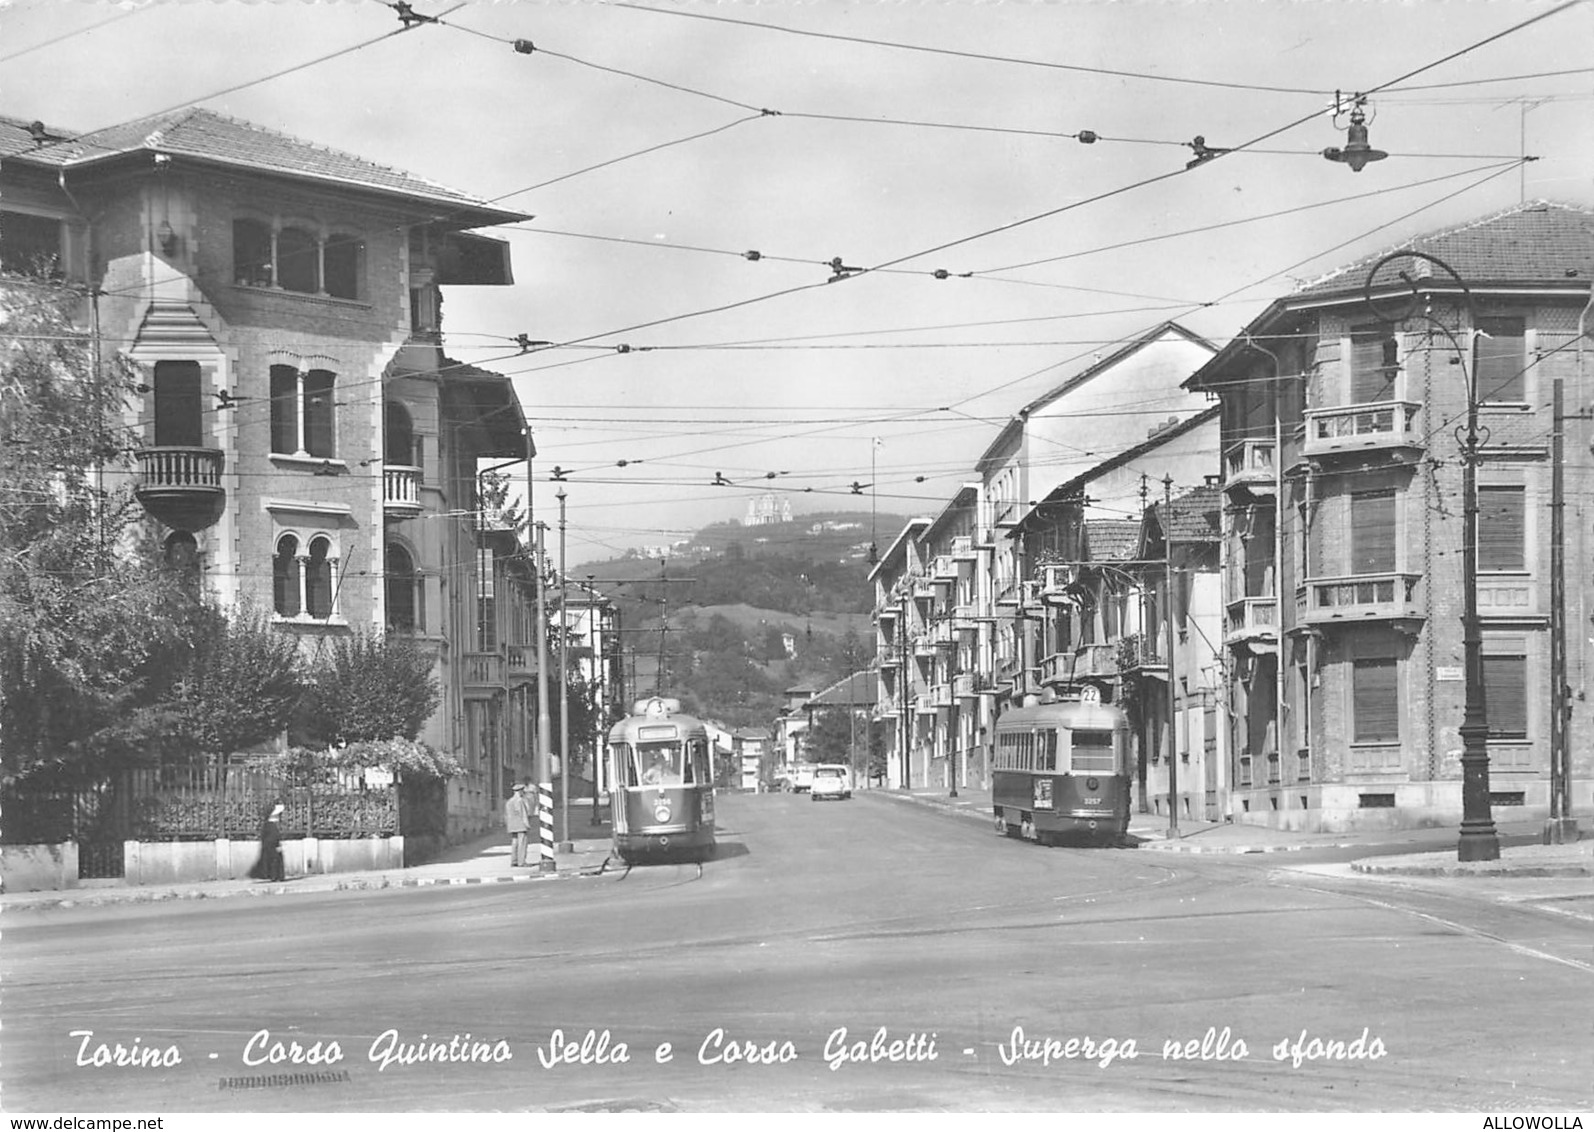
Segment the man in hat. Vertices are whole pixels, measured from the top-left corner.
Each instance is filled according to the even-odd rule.
[[[516,782],[513,787],[512,795],[506,800],[504,811],[506,827],[511,839],[512,867],[525,867],[526,861],[531,812],[530,804],[526,796],[526,783]]]

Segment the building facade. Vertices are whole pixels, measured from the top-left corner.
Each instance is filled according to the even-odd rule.
[[[1357,262],[1273,303],[1189,382],[1222,401],[1225,626],[1236,820],[1324,830],[1454,823],[1461,817],[1460,724],[1469,686],[1463,628],[1467,465],[1476,476],[1476,588],[1492,806],[1497,818],[1547,815],[1554,763],[1566,758],[1574,812],[1590,805],[1589,610],[1594,608],[1591,441],[1590,279],[1594,274],[1594,214],[1538,201],[1416,239],[1392,255]],[[1468,400],[1476,410],[1478,448],[1467,450]]]
[[[447,835],[460,839],[492,827],[508,780],[529,773],[525,688],[536,671],[532,612],[510,566],[520,549],[477,479],[482,462],[528,460],[531,441],[510,379],[446,358],[439,323],[443,287],[512,283],[507,245],[469,230],[525,218],[407,174],[206,110],[191,108],[82,135],[0,118],[0,157],[4,158],[0,259],[5,268],[74,288],[83,296],[82,320],[101,356],[134,365],[140,377],[125,417],[138,449],[130,472],[108,471],[107,487],[125,475],[167,555],[194,562],[210,591],[225,605],[253,604],[312,657],[325,641],[360,630],[409,633],[433,656],[444,701],[420,738],[460,759],[468,773],[448,783]]]

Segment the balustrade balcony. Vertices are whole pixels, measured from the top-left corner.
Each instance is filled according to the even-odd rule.
[[[932,705],[937,708],[951,708],[953,699],[951,683],[940,683],[932,686],[930,693]]]
[[[958,699],[974,699],[977,695],[976,677],[972,674],[961,674],[954,677],[952,683],[952,695]]]
[[[1424,447],[1423,437],[1414,422],[1421,405],[1417,402],[1394,400],[1306,410],[1304,414],[1306,426],[1303,454],[1309,458],[1403,449],[1420,449]]]
[[[216,449],[180,446],[162,446],[138,450],[140,472],[134,491],[135,497],[150,515],[172,529],[195,532],[206,529],[218,520],[225,505],[225,491],[221,483],[224,454]]]
[[[1230,602],[1228,609],[1228,630],[1225,637],[1225,645],[1236,646],[1255,641],[1276,641],[1278,633],[1278,602],[1275,596],[1249,596]]]
[[[1049,604],[1061,604],[1067,600],[1069,591],[1076,581],[1078,574],[1078,567],[1071,564],[1053,564],[1041,566],[1042,575],[1040,579],[1042,600]]]
[[[1224,491],[1235,499],[1274,495],[1276,488],[1276,453],[1274,441],[1270,440],[1245,440],[1231,445],[1225,452],[1224,467]]]
[[[389,521],[397,521],[417,517],[423,509],[420,497],[421,469],[413,466],[386,464],[383,468],[384,496],[384,517]]]
[[[1423,616],[1416,591],[1422,576],[1415,573],[1392,572],[1388,573],[1322,578],[1309,578],[1297,595],[1298,620],[1307,625],[1324,626],[1354,622],[1385,621],[1420,621]]]
[[[1093,643],[1080,646],[1076,651],[1077,660],[1074,666],[1073,675],[1074,680],[1114,678],[1119,675],[1117,648],[1116,643]]]
[[[1119,638],[1117,645],[1119,671],[1126,674],[1137,673],[1144,675],[1166,675],[1167,662],[1159,639],[1144,634],[1136,633]]]
[[[462,655],[463,680],[467,694],[499,690],[505,686],[504,671],[504,656],[495,652],[467,652]]]
[[[978,554],[972,535],[955,536],[952,542],[952,558],[958,562],[977,562]]]

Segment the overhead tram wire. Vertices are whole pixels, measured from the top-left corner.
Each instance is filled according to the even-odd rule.
[[[114,22],[139,14],[142,8],[123,11],[98,23],[71,31],[0,57],[1,64],[41,49],[54,45],[81,34],[85,34],[99,30]]]

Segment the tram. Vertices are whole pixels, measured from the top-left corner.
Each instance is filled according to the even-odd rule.
[[[1128,718],[1120,708],[1100,703],[1095,690],[1088,687],[1079,699],[1048,703],[1032,702],[1005,712],[996,723],[992,798],[997,832],[1009,837],[1021,837],[1049,845],[1067,842],[1114,843],[1127,834],[1131,791]]]
[[[716,843],[712,761],[707,729],[700,720],[681,713],[679,700],[653,697],[636,702],[632,714],[611,727],[608,738],[614,852],[628,863],[671,858],[703,860],[712,855]]]

